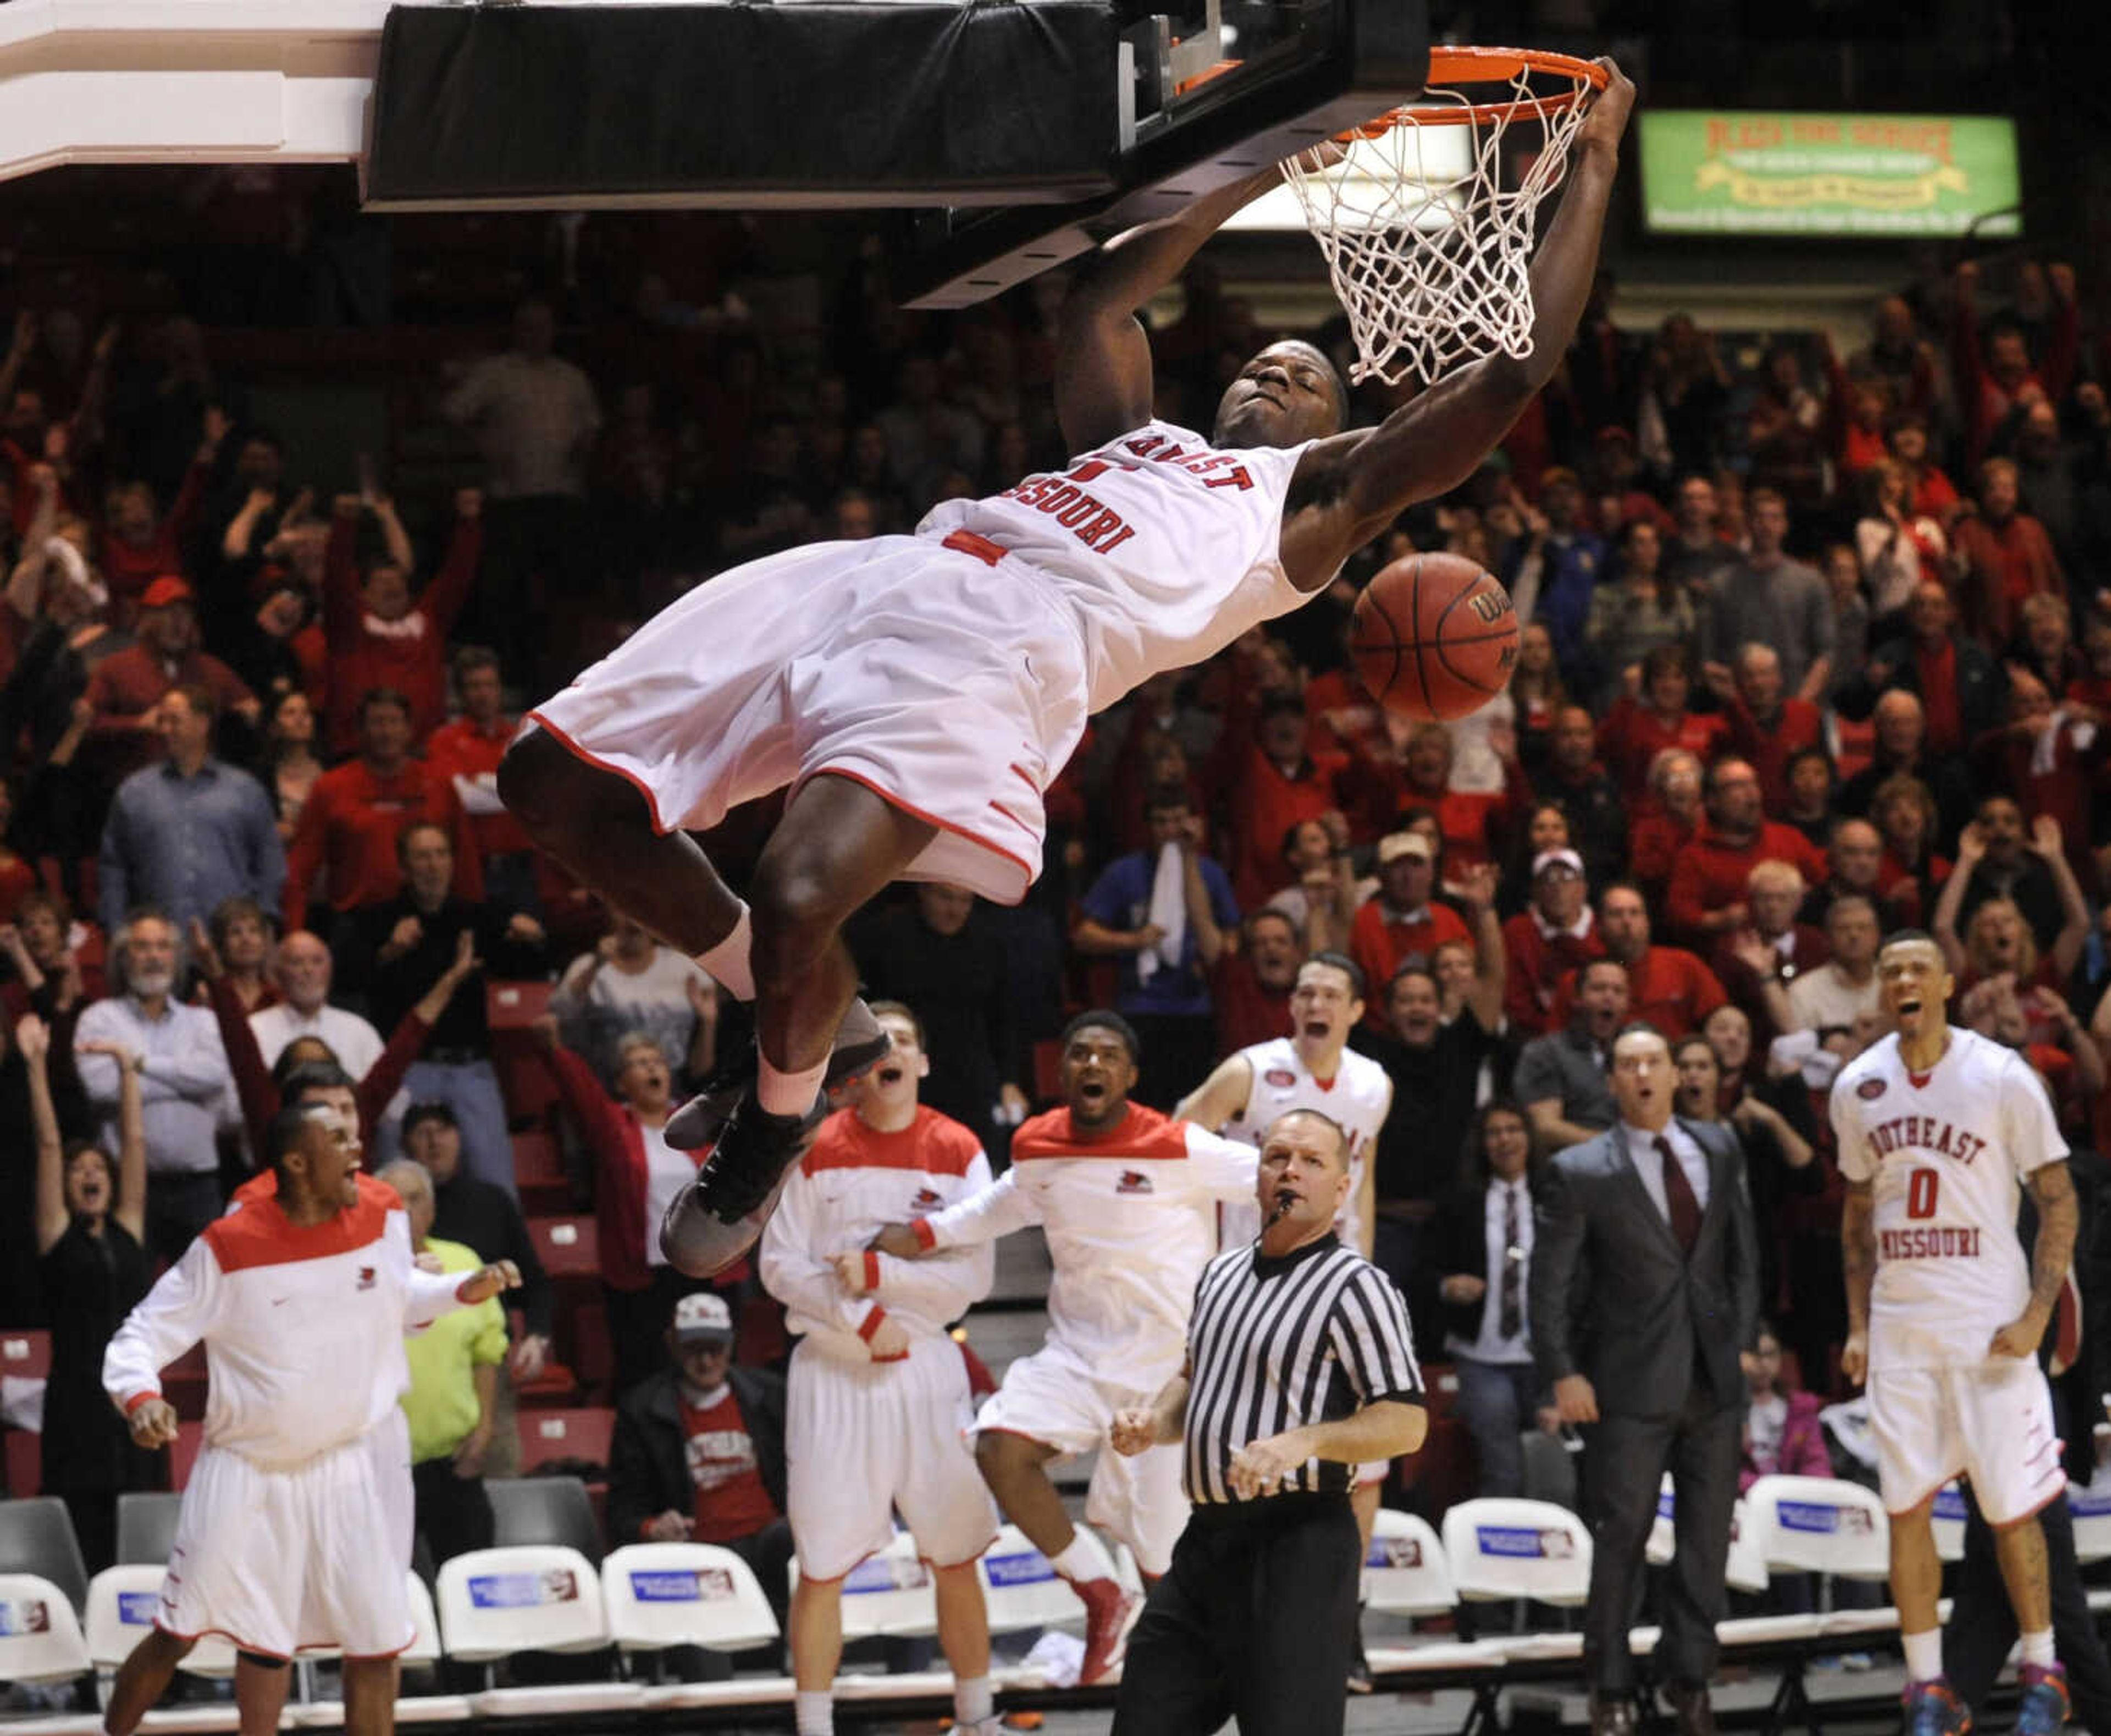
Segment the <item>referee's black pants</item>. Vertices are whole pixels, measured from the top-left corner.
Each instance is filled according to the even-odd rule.
[[[1115,1736],[1211,1736],[1235,1715],[1241,1736],[1338,1736],[1343,1728],[1361,1567],[1357,1528],[1346,1496],[1292,1493],[1255,1502],[1197,1506],[1129,1639],[1113,1729]]]

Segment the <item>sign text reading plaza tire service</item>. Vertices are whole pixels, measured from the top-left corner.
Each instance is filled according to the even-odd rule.
[[[1993,237],[2018,235],[2020,189],[2014,123],[2007,116],[1645,109],[1639,118],[1646,226],[1651,233],[1883,237],[1954,236],[1968,230]]]

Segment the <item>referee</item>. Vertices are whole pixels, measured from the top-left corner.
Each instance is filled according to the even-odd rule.
[[[1262,1138],[1257,1191],[1265,1226],[1257,1243],[1220,1253],[1202,1272],[1190,1326],[1187,1366],[1148,1407],[1118,1412],[1110,1434],[1115,1451],[1129,1456],[1160,1443],[1185,1443],[1184,1481],[1194,1511],[1128,1642],[1114,1736],[1209,1736],[1235,1714],[1242,1736],[1326,1736],[1342,1730],[1362,1562],[1349,1493],[1355,1464],[1388,1460],[1419,1447],[1427,1427],[1408,1320],[1397,1292],[1380,1270],[1337,1241],[1332,1226],[1350,1191],[1346,1136],[1334,1121],[1315,1111],[1294,1110],[1277,1119]]]

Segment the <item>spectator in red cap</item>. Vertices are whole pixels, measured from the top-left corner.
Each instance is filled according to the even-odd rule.
[[[156,723],[161,701],[177,684],[202,686],[210,693],[223,716],[233,712],[253,727],[261,716],[260,702],[228,665],[200,648],[193,590],[182,579],[166,575],[156,579],[141,595],[135,645],[106,657],[95,665],[84,696],[93,714],[90,729],[97,769],[111,783],[152,761],[160,752]]]

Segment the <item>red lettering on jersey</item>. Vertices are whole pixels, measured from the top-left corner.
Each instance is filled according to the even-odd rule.
[[[1097,552],[1104,555],[1109,553],[1134,534],[1133,528],[1124,525],[1116,534],[1097,545]]]
[[[1099,517],[1078,532],[1080,539],[1090,546],[1096,546],[1102,537],[1108,535],[1121,526],[1122,521],[1118,514],[1103,509]]]
[[[1942,1125],[1941,1131],[1936,1142],[1930,1148],[1938,1155],[1953,1156],[1951,1143],[1952,1126],[1946,1122]]]
[[[1054,484],[1056,479],[1045,474],[1028,477],[1007,493],[1008,497],[1018,499],[1023,504],[1035,505]]]
[[[1183,448],[1174,445],[1155,454],[1151,461],[1158,463],[1175,463],[1187,455]]]
[[[1080,483],[1089,482],[1106,471],[1110,467],[1105,461],[1096,459],[1083,461],[1074,466],[1068,474],[1073,480]]]
[[[1139,457],[1148,457],[1163,442],[1163,436],[1150,435],[1129,440],[1124,443],[1128,450]]]
[[[1076,500],[1056,515],[1057,522],[1067,529],[1076,529],[1095,515],[1103,513],[1105,510],[1096,498],[1089,494],[1081,493]]]
[[[1033,502],[1037,509],[1045,513],[1053,515],[1077,498],[1082,491],[1069,482],[1063,480]]]
[[[1251,476],[1243,466],[1236,466],[1228,475],[1210,479],[1205,485],[1212,489],[1234,486],[1243,491],[1251,489],[1254,485]]]

